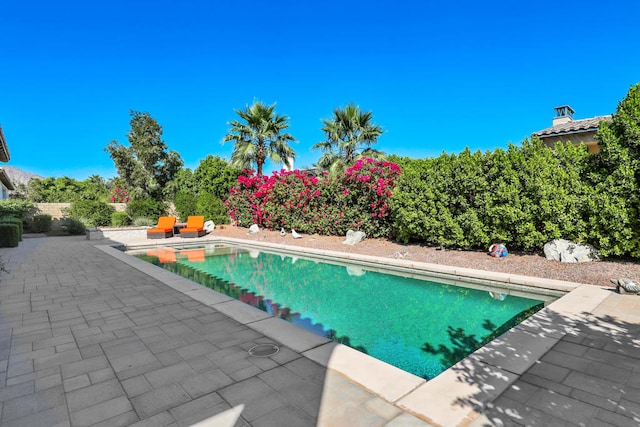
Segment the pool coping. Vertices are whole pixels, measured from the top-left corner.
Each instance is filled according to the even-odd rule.
[[[553,302],[528,319],[473,353],[433,379],[428,381],[351,348],[314,334],[285,321],[142,260],[126,254],[116,247],[153,247],[171,245],[177,242],[134,242],[95,246],[104,252],[147,274],[165,284],[215,309],[331,370],[337,372],[363,388],[407,412],[435,425],[449,426],[468,425],[478,418],[483,408],[496,398],[564,336],[571,331],[574,324],[582,319],[585,312],[590,312],[609,295],[597,286],[473,269],[317,249],[213,236],[197,243],[228,243],[320,257],[337,258],[341,259],[458,276],[465,279],[479,279],[564,292],[568,293]],[[486,382],[479,384],[462,380],[460,372],[482,372]],[[543,320],[553,314],[565,320],[551,329]]]

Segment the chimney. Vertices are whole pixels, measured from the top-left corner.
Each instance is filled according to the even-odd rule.
[[[553,119],[552,124],[554,126],[559,125],[573,121],[574,110],[568,105],[562,105],[564,106],[555,107],[556,115]]]

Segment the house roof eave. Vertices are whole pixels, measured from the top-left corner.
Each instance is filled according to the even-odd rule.
[[[542,131],[533,133],[532,136],[536,136],[539,138],[546,138],[575,134],[582,134],[590,132],[595,132],[599,129],[596,127],[592,128],[578,130],[560,132],[546,133],[540,133],[544,131]]]
[[[15,188],[12,183],[6,172],[3,168],[0,168],[0,181],[9,191],[13,191],[16,189]]]
[[[0,128],[0,161],[7,163],[10,159],[10,155],[2,129],[1,125]]]
[[[532,133],[533,136],[537,136],[542,138],[546,137],[582,133],[598,131],[599,125],[602,121],[612,121],[612,115],[607,115],[605,116],[597,116],[592,118],[576,120],[552,126]]]

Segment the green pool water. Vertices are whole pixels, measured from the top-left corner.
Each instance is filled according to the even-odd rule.
[[[346,266],[240,248],[211,246],[206,249],[172,249],[159,253],[157,249],[131,253],[136,256],[314,332],[350,346],[404,370],[427,379],[432,378],[469,354],[482,345],[520,322],[544,306],[544,301],[464,287],[382,273],[355,266]]]

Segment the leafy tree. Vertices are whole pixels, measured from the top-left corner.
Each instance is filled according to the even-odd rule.
[[[229,189],[235,185],[238,177],[242,171],[232,166],[225,160],[216,156],[209,155],[205,159],[201,160],[197,168],[193,172],[188,168],[180,170],[172,183],[175,189],[175,194],[173,200],[176,208],[181,218],[186,220],[186,217],[190,215],[201,215],[206,212],[196,212],[196,203],[204,193],[212,197],[216,206],[223,206],[221,201],[227,199],[229,195]],[[209,200],[207,197],[201,200]],[[225,214],[225,218],[229,216]]]
[[[99,175],[95,174],[90,176],[84,181],[89,185],[91,185],[97,188],[105,188],[105,189],[109,188],[109,187],[106,180],[102,177]]]
[[[231,165],[243,169],[250,169],[255,162],[258,176],[262,175],[263,165],[268,158],[274,162],[283,162],[287,167],[291,167],[290,161],[294,159],[295,155],[294,150],[289,146],[289,142],[295,142],[294,138],[289,133],[283,133],[289,126],[288,117],[279,115],[274,112],[275,104],[267,106],[260,102],[254,102],[254,104],[236,112],[242,121],[236,120],[227,123],[230,127],[229,133],[223,138],[223,143],[232,141],[235,145],[231,158]]]
[[[95,175],[82,182],[68,177],[37,179],[30,180],[27,191],[27,200],[37,203],[45,203],[72,202],[80,200],[95,200],[107,202],[108,196],[108,190],[102,178],[98,183],[96,179],[97,175]]]
[[[172,181],[168,185],[170,193],[174,195],[174,201],[176,196],[180,192],[187,192],[192,194],[196,194],[198,190],[198,186],[194,179],[193,171],[189,168],[185,168],[183,167],[177,172]]]
[[[201,160],[198,166],[194,171],[194,180],[197,184],[199,190],[198,193],[205,192],[209,193],[219,199],[226,199],[229,195],[229,189],[234,186],[237,179],[242,170],[232,166],[226,161],[220,157],[209,155],[205,159]]]
[[[113,160],[119,175],[126,187],[130,189],[133,198],[145,198],[150,197],[156,200],[163,200],[170,188],[168,185],[182,166],[183,162],[176,151],[167,151],[167,145],[162,139],[162,127],[146,112],[131,111],[130,113],[131,118],[130,123],[131,128],[127,135],[130,146],[126,147],[114,140],[109,143],[105,149]]]
[[[9,193],[9,197],[10,199],[19,200],[27,200],[28,190],[28,186],[24,183],[20,183],[12,182],[13,186],[14,186],[15,190]],[[1,268],[0,271],[2,271]]]
[[[370,147],[377,143],[378,138],[383,132],[382,128],[372,122],[372,112],[362,112],[359,107],[352,103],[347,105],[344,109],[336,108],[331,119],[323,119],[324,126],[320,129],[325,133],[326,139],[314,145],[311,149],[322,150],[323,154],[318,162],[318,166],[325,170],[336,172],[343,170],[351,165],[357,160],[364,157],[378,159],[384,159],[384,153]]]

